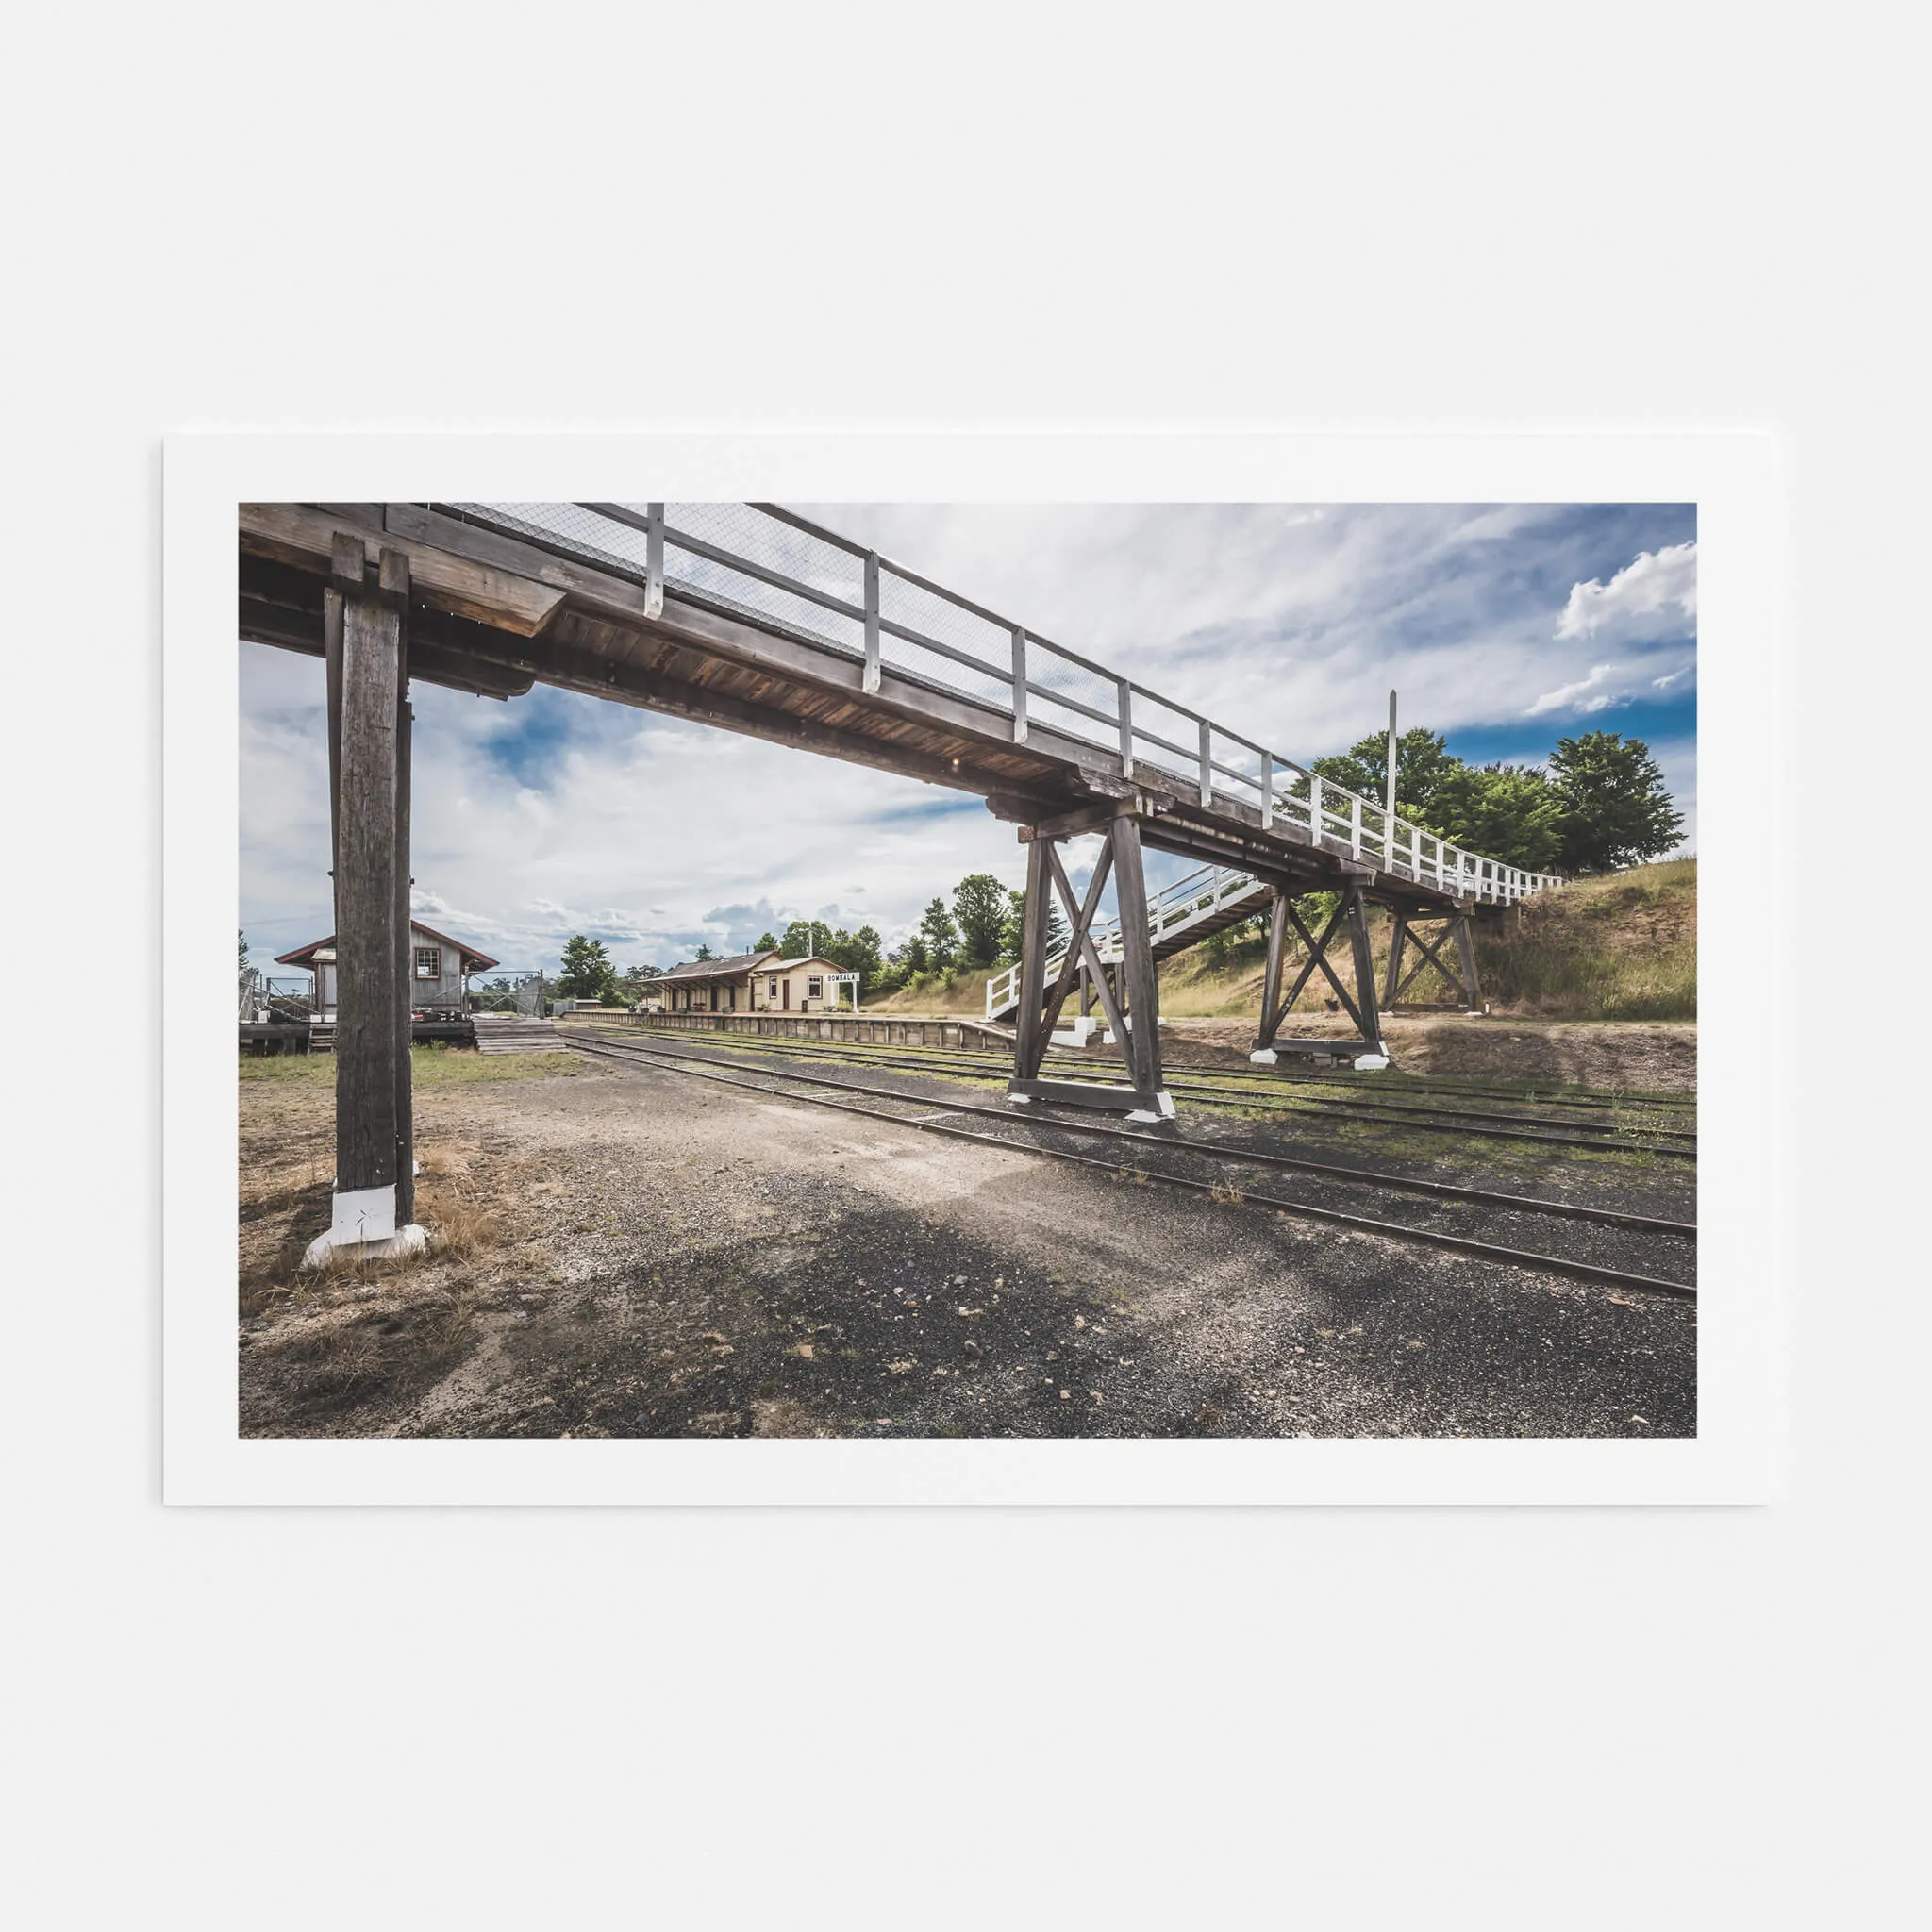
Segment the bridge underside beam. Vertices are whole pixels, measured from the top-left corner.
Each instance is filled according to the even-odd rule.
[[[1367,899],[1360,877],[1350,877],[1319,938],[1305,924],[1291,893],[1276,886],[1272,907],[1261,1025],[1249,1058],[1258,1064],[1274,1064],[1281,1052],[1346,1051],[1358,1066],[1380,1068],[1389,1064],[1375,991],[1373,957],[1367,926]],[[1313,974],[1320,970],[1360,1034],[1358,1042],[1283,1041],[1278,1031]],[[1291,986],[1282,992],[1291,932],[1307,953]],[[1329,957],[1329,948],[1346,936],[1352,990]]]

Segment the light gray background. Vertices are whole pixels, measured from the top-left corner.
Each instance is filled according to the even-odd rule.
[[[8,1051],[6,1477],[13,1801],[0,1893],[31,1926],[670,1924],[1655,1926],[1888,1922],[1901,1879],[1923,1689],[1914,1625],[1926,1326],[1913,1026],[1907,1005],[1924,914],[1895,884],[1924,787],[1887,734],[1923,717],[1924,384],[1914,190],[1927,160],[1903,10],[1627,6],[1604,9],[857,8],[435,10],[339,5],[322,15],[204,7],[33,15],[15,30],[5,309],[9,558],[6,760]],[[158,436],[192,425],[907,424],[1776,425],[1791,456],[1802,748],[1872,800],[1850,855],[1829,849],[1823,791],[1791,859],[1839,970],[1803,974],[1796,1122],[1801,1235],[1790,1500],[1768,1510],[1116,1513],[163,1512],[157,1498],[155,1014]]]

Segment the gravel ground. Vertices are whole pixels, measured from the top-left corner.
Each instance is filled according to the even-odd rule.
[[[429,1220],[468,1226],[467,1244],[421,1265],[324,1279],[293,1275],[288,1257],[325,1216],[329,1094],[243,1087],[242,1431],[265,1435],[1683,1436],[1695,1431],[1695,1307],[1422,1249],[994,1148],[963,1143],[661,1072],[603,1069],[597,1076],[483,1083],[425,1096],[418,1108]],[[1470,1152],[1469,1143],[1338,1128],[1320,1137],[1241,1122],[1210,1130],[1330,1158],[1687,1217],[1694,1181],[1677,1165]],[[1549,1226],[1511,1220],[1483,1236],[1548,1247]],[[1285,1173],[1254,1184],[1292,1198],[1328,1199]],[[1613,1266],[1643,1266],[1641,1240],[1615,1232]]]

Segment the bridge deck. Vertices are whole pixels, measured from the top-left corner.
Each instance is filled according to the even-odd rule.
[[[1143,842],[1309,891],[1358,877],[1371,897],[1421,910],[1509,906],[1551,882],[1454,846],[1203,717],[774,505],[243,505],[240,517],[240,632],[244,639],[323,656],[323,595],[337,533],[359,536],[372,565],[383,547],[409,558],[409,675],[502,698],[545,682],[983,795],[999,817],[1055,832],[1097,827],[1124,805],[1141,817]]]

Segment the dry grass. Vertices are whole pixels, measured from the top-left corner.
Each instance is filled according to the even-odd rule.
[[[1526,903],[1509,924],[1477,926],[1478,970],[1486,998],[1499,1009],[1530,1017],[1581,1021],[1693,1020],[1696,1015],[1696,863],[1695,858],[1642,867],[1574,884]],[[1160,966],[1160,1008],[1166,1018],[1247,1018],[1258,1009],[1263,989],[1265,940],[1217,946],[1205,942],[1174,956]],[[1450,998],[1452,990],[1429,968],[1409,987],[1409,1000],[1426,1004]],[[1295,1005],[1300,1013],[1326,1012],[1333,992],[1317,973]],[[1391,927],[1379,912],[1371,919],[1371,943],[1379,982],[1386,967]]]
[[[240,1343],[249,1354],[248,1387],[282,1419],[325,1416],[331,1408],[405,1391],[446,1372],[474,1346],[479,1315],[517,1306],[516,1294],[547,1269],[551,1257],[520,1235],[514,1215],[489,1196],[504,1183],[475,1148],[437,1144],[421,1152],[415,1216],[430,1237],[426,1252],[376,1261],[337,1254],[317,1270],[301,1267],[308,1240],[328,1221],[331,1178],[319,1160],[270,1174],[243,1174],[242,1264],[239,1278]]]
[[[1219,1205],[1241,1205],[1246,1198],[1242,1190],[1231,1184],[1224,1183],[1213,1183],[1208,1190],[1208,1198]]]
[[[429,1043],[411,1048],[412,1083],[418,1092],[445,1090],[478,1083],[539,1078],[601,1076],[606,1071],[602,1065],[574,1052],[485,1055],[475,1050]],[[263,1055],[245,1053],[239,1057],[239,1078],[245,1082],[263,1081],[296,1087],[334,1088],[337,1062],[333,1054]]]

